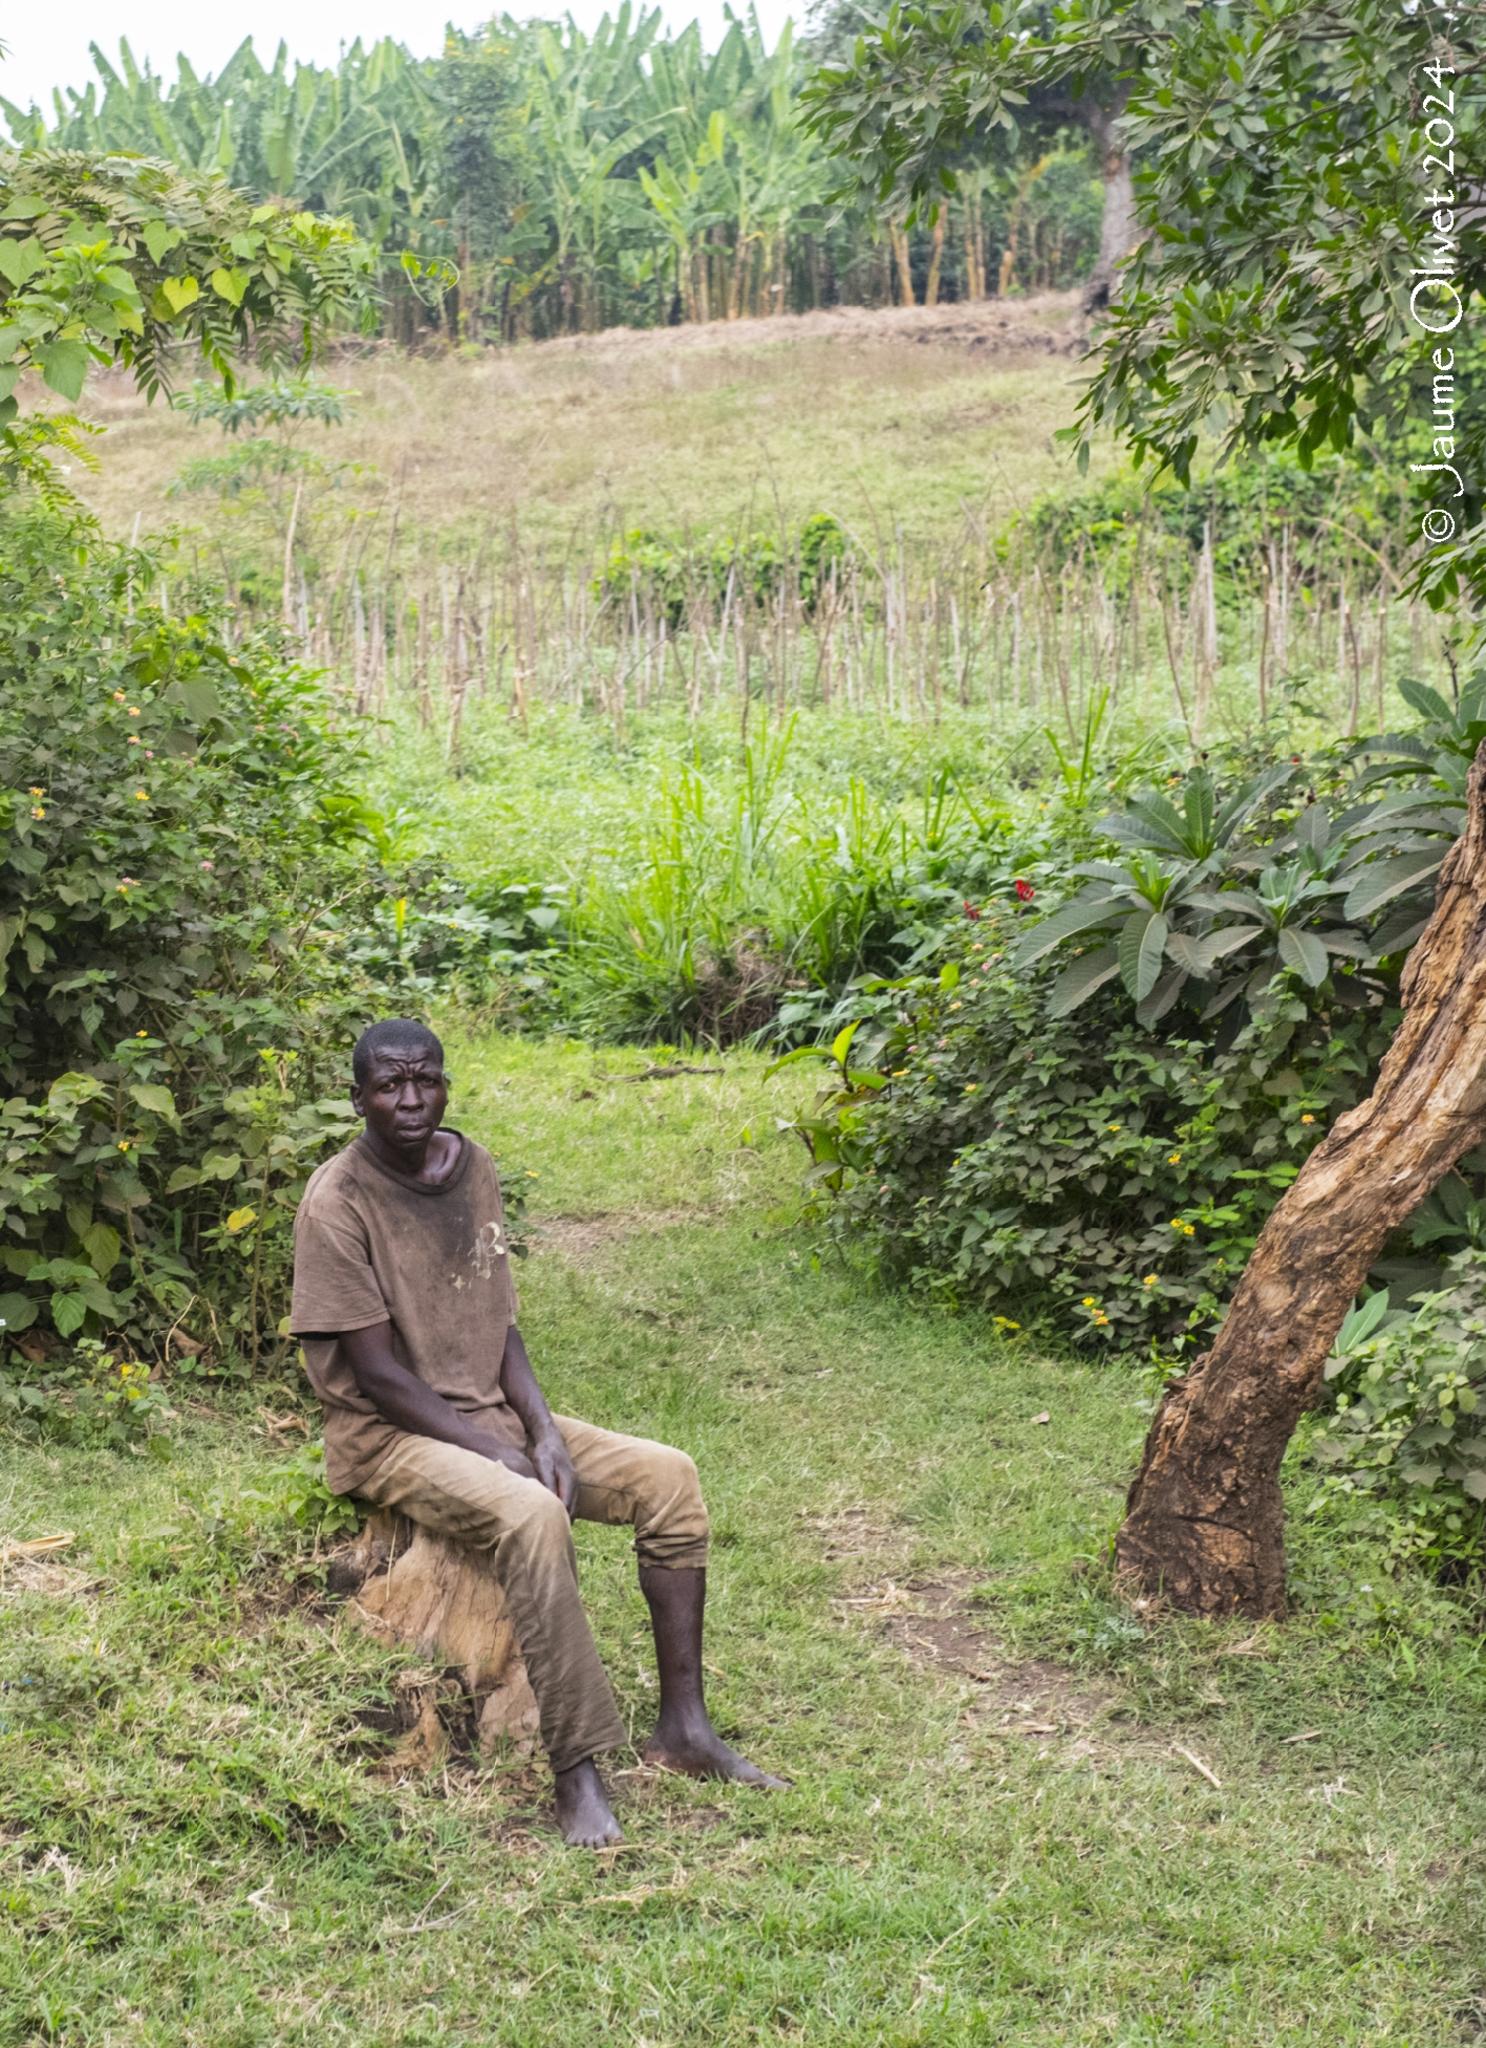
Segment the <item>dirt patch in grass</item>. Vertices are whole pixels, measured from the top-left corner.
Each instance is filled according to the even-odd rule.
[[[0,1597],[7,1595],[38,1594],[54,1598],[64,1598],[95,1590],[100,1582],[94,1575],[67,1561],[65,1555],[75,1540],[70,1531],[55,1536],[0,1544]]]
[[[890,1527],[874,1517],[869,1507],[857,1504],[819,1515],[800,1515],[800,1526],[816,1537],[827,1560],[836,1561],[865,1557],[881,1558],[893,1548],[895,1534]]]
[[[1056,1743],[1062,1760],[1111,1759],[1117,1747],[1127,1751],[1137,1730],[1129,1709],[1108,1689],[1076,1681],[1065,1668],[1049,1660],[1015,1656],[987,1629],[971,1603],[980,1575],[968,1570],[875,1578],[837,1596],[833,1603],[847,1625],[867,1626],[922,1670],[971,1688],[960,1723],[969,1733]],[[900,1538],[862,1505],[803,1520],[816,1535],[827,1559],[846,1562],[872,1560],[878,1568],[902,1552]]]
[[[1110,1692],[1075,1683],[1065,1669],[1047,1660],[1014,1657],[979,1623],[968,1601],[977,1576],[964,1572],[885,1583],[858,1596],[852,1603],[857,1612],[876,1619],[881,1632],[919,1666],[970,1681],[978,1690],[966,1716],[971,1725],[1029,1738],[1082,1737],[1097,1724],[1102,1730],[1119,1712]]]
[[[534,1252],[554,1251],[573,1262],[581,1264],[610,1246],[636,1235],[654,1234],[670,1228],[717,1220],[715,1210],[694,1206],[652,1211],[628,1210],[582,1214],[553,1215],[531,1223],[526,1236]]]

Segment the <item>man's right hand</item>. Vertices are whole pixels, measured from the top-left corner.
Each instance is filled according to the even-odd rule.
[[[399,1363],[393,1355],[391,1323],[386,1321],[356,1331],[339,1333],[359,1389],[388,1421],[404,1431],[455,1445],[502,1464],[522,1478],[536,1478],[533,1465],[523,1448],[506,1444],[487,1433]]]

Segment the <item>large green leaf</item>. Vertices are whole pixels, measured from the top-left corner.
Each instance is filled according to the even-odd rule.
[[[0,1292],[0,1345],[6,1336],[18,1334],[31,1326],[36,1319],[37,1309],[35,1301],[31,1298],[16,1292]]]
[[[1175,964],[1163,974],[1147,997],[1137,1007],[1137,1019],[1142,1026],[1149,1026],[1157,1022],[1173,1007],[1189,978],[1185,969]]]
[[[1171,854],[1191,853],[1183,817],[1164,795],[1152,793],[1135,800],[1128,811],[1106,818],[1103,828],[1111,839],[1134,850],[1156,851]]]
[[[177,1106],[169,1089],[159,1083],[132,1083],[129,1088],[129,1094],[138,1105],[174,1123],[178,1120]]]
[[[1399,680],[1397,688],[1406,703],[1424,719],[1451,729],[1456,725],[1455,713],[1438,691],[1416,679],[1406,677]]]
[[[106,1278],[119,1258],[122,1242],[119,1232],[110,1225],[101,1221],[93,1221],[79,1234],[80,1240],[99,1278]]]
[[[1285,926],[1279,932],[1279,953],[1285,965],[1298,974],[1312,987],[1319,987],[1328,974],[1329,962],[1326,946],[1313,934],[1298,928]]]
[[[1206,980],[1217,963],[1253,939],[1262,935],[1263,927],[1256,925],[1237,925],[1195,939],[1189,935],[1173,933],[1167,940],[1167,953],[1190,974]]]
[[[1364,869],[1345,900],[1342,913],[1351,921],[1364,918],[1436,871],[1442,864],[1447,849],[1441,847],[1416,851],[1371,863]]]
[[[1101,891],[1097,896],[1079,897],[1042,918],[1019,942],[1012,955],[1012,964],[1019,969],[1034,964],[1066,939],[1111,923],[1122,908],[1109,891]]]
[[[82,1327],[87,1315],[87,1304],[81,1292],[58,1292],[51,1294],[52,1319],[57,1332],[64,1337],[72,1336]]]
[[[1169,931],[1168,919],[1160,912],[1137,912],[1127,920],[1121,931],[1118,943],[1119,969],[1126,988],[1137,1002],[1143,1002],[1152,992],[1160,975]]]
[[[80,398],[90,360],[88,349],[81,342],[73,340],[57,340],[48,344],[38,352],[37,360],[46,384],[69,401],[75,402]]]
[[[1060,1018],[1070,1013],[1098,989],[1120,972],[1118,949],[1111,944],[1079,958],[1057,978],[1051,989],[1047,1009],[1050,1018]]]

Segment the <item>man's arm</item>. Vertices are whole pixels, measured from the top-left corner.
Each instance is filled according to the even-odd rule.
[[[501,1382],[506,1399],[526,1429],[528,1452],[534,1475],[559,1497],[571,1517],[574,1512],[578,1489],[576,1475],[569,1453],[535,1377],[519,1329],[512,1323],[508,1329],[502,1363]]]
[[[478,1428],[461,1412],[399,1363],[392,1352],[390,1321],[385,1320],[358,1330],[339,1333],[359,1390],[389,1422],[408,1432],[446,1442],[503,1464],[521,1477],[538,1477],[533,1459]]]

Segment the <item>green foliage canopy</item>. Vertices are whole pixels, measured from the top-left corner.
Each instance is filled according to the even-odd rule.
[[[835,169],[823,141],[798,122],[799,93],[812,58],[787,29],[770,47],[754,17],[731,18],[716,49],[707,50],[695,25],[668,36],[659,9],[625,2],[587,33],[573,23],[498,17],[473,32],[450,31],[440,56],[421,60],[392,39],[352,45],[333,69],[291,64],[284,46],[265,64],[247,38],[216,77],[199,77],[183,58],[172,80],[141,72],[124,42],[113,62],[94,46],[95,82],[54,96],[50,117],[0,101],[12,137],[29,145],[163,156],[196,172],[221,174],[262,198],[289,194],[320,211],[348,217],[380,252],[389,328],[407,341],[433,316],[454,337],[541,335],[616,323],[712,318],[894,296],[894,273],[875,204],[837,204]],[[974,294],[994,271],[1017,200],[1017,170],[1001,154],[966,163],[963,230],[942,252],[943,293]],[[1067,233],[1053,233],[1053,199],[1038,189],[1022,195],[1022,211],[1046,229],[1042,281],[1069,282],[1093,254],[1086,203]],[[926,289],[930,237],[917,236],[913,267]]]
[[[1436,607],[1486,592],[1481,476],[1483,415],[1468,412],[1465,392],[1438,413],[1434,383],[1480,306],[1486,275],[1481,239],[1459,229],[1472,164],[1480,164],[1480,102],[1467,88],[1480,63],[1454,34],[1466,15],[1378,0],[1276,0],[1261,10],[1188,6],[1184,0],[1071,0],[1047,10],[966,0],[896,6],[856,41],[849,64],[825,69],[807,96],[816,128],[850,157],[880,200],[896,193],[930,206],[954,187],[953,158],[975,134],[1015,126],[1032,93],[1060,84],[1075,92],[1112,76],[1129,90],[1120,130],[1137,157],[1136,206],[1146,236],[1129,260],[1071,436],[1085,461],[1093,432],[1102,426],[1185,481],[1202,438],[1215,436],[1220,454],[1267,443],[1293,444],[1304,462],[1324,447],[1348,449],[1362,429],[1401,437],[1399,458],[1453,460],[1465,483],[1440,473],[1427,509],[1445,510],[1414,560],[1415,583]],[[1414,268],[1432,266],[1449,280],[1411,301]]]
[[[217,174],[183,172],[151,159],[29,149],[0,154],[0,428],[12,468],[26,465],[37,446],[68,431],[53,418],[21,425],[19,386],[28,369],[69,404],[79,400],[91,364],[116,362],[129,368],[149,396],[168,385],[173,357],[183,346],[195,349],[231,392],[237,363],[247,354],[271,364],[309,356],[317,332],[371,309],[371,253],[349,225],[277,203],[252,204]]]

